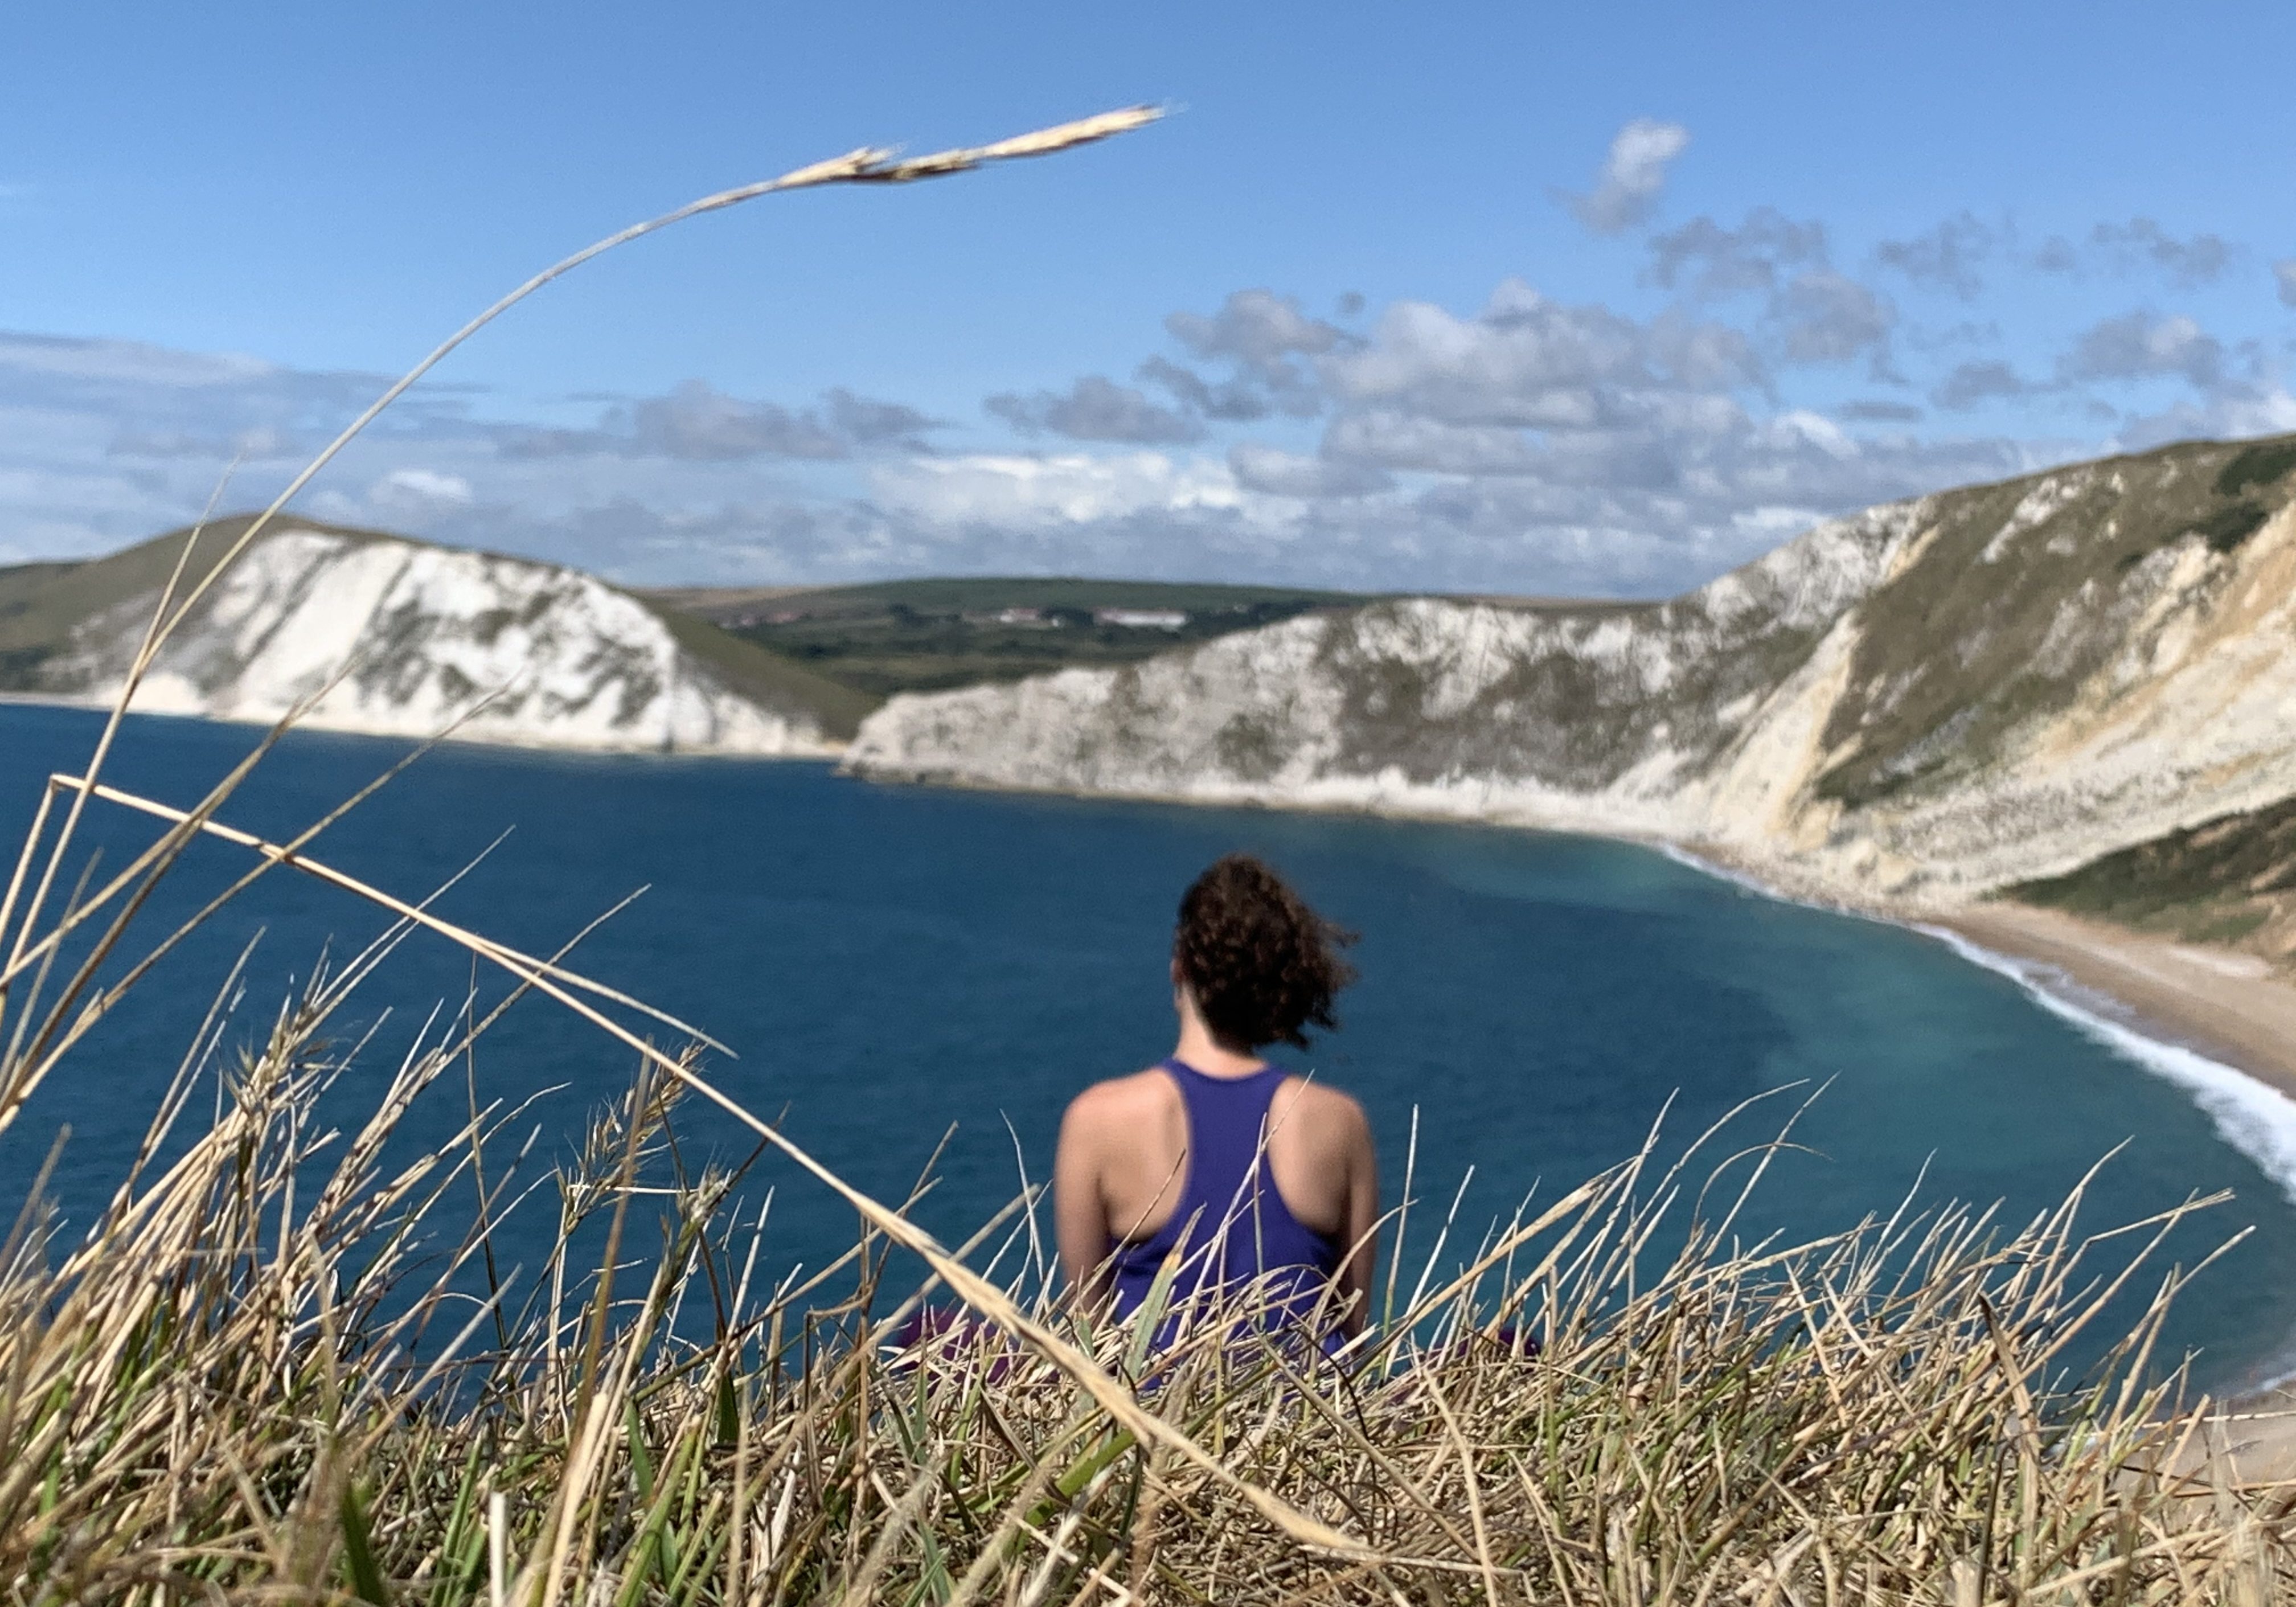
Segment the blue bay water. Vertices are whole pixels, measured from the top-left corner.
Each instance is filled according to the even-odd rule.
[[[922,1219],[960,1237],[1016,1193],[1015,1146],[1043,1178],[1063,1103],[1084,1084],[1160,1058],[1173,1034],[1164,960],[1177,895],[1205,862],[1233,849],[1263,853],[1361,939],[1341,1032],[1294,1061],[1360,1096],[1374,1118],[1392,1201],[1416,1109],[1421,1235],[1471,1166],[1467,1238],[1535,1188],[1548,1198],[1633,1152],[1669,1100],[1669,1131],[1686,1137],[1741,1101],[1790,1085],[1830,1083],[1772,1168],[1750,1222],[1809,1235],[1892,1209],[1920,1180],[1923,1200],[1995,1202],[2017,1224],[2050,1206],[2113,1147],[2083,1220],[2103,1228],[2223,1187],[2236,1196],[2177,1242],[2187,1264],[2242,1227],[2255,1230],[2186,1294],[2171,1337],[2202,1349],[2202,1379],[2222,1385],[2274,1371],[2296,1325],[2296,1213],[2280,1180],[2234,1145],[2190,1094],[1924,935],[1766,899],[1644,849],[1590,839],[1369,818],[1177,808],[873,786],[809,764],[551,755],[462,747],[435,751],[320,840],[316,855],[406,897],[427,894],[508,829],[511,836],[436,906],[441,914],[530,951],[551,949],[640,885],[645,894],[581,945],[571,964],[701,1026],[736,1053],[710,1075],[854,1183],[882,1196],[902,1194],[954,1124]],[[79,1221],[131,1156],[159,1094],[242,946],[261,934],[231,1043],[247,1043],[327,945],[344,955],[383,928],[381,914],[308,879],[275,872],[217,919],[78,1052],[0,1146],[0,1193],[11,1210],[61,1123],[73,1129],[57,1192]],[[546,1001],[526,1000],[478,1051],[481,1097],[512,1100],[564,1084],[536,1107],[544,1158],[563,1158],[586,1112],[627,1084],[633,1058]],[[405,751],[382,740],[299,733],[267,762],[223,818],[275,838],[304,826]],[[471,976],[466,955],[418,935],[356,999],[340,1037],[390,1011],[344,1095],[377,1086],[438,1001],[457,1008]],[[144,717],[129,721],[111,777],[127,789],[186,805],[255,742],[248,728]],[[82,764],[99,723],[78,710],[0,706],[0,843],[19,840],[45,775]],[[781,1164],[767,1260],[817,1265],[852,1242],[849,1209]],[[247,862],[240,849],[203,843],[148,913],[152,937]],[[152,838],[153,825],[106,808],[93,822],[109,863]],[[1744,1118],[1728,1151],[1773,1135],[1799,1092]],[[460,1116],[461,1089],[417,1114],[417,1136],[443,1136]],[[730,1123],[693,1106],[688,1134],[747,1152]]]

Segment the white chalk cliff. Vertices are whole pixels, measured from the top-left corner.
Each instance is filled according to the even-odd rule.
[[[776,755],[831,752],[838,745],[819,709],[742,676],[738,642],[715,663],[689,650],[663,613],[587,574],[558,566],[367,534],[287,526],[262,538],[220,579],[164,649],[133,704],[139,710],[271,722],[308,699],[308,726],[425,737],[455,723],[460,740],[562,748]],[[90,701],[109,701],[125,676],[159,596],[146,585],[79,619],[37,669],[37,690]],[[688,621],[689,630],[727,641],[709,627]]]
[[[2296,441],[2186,445],[1885,506],[1818,527],[1758,562],[1666,603],[1499,604],[1420,598],[1295,619],[1118,669],[1072,669],[1021,683],[896,698],[864,723],[846,762],[863,775],[1026,789],[1377,810],[1637,836],[1710,850],[1799,891],[1933,906],[2074,868],[2113,850],[2296,794]]]

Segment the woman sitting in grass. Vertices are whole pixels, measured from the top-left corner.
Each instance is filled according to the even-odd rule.
[[[1203,1299],[1239,1299],[1276,1322],[1314,1321],[1331,1343],[1362,1331],[1374,1270],[1378,1185],[1370,1127],[1359,1104],[1347,1095],[1265,1062],[1256,1051],[1276,1041],[1306,1047],[1305,1027],[1333,1028],[1332,997],[1355,974],[1335,951],[1351,938],[1316,914],[1269,867],[1250,856],[1226,857],[1190,886],[1181,903],[1169,972],[1180,1030],[1175,1053],[1154,1068],[1090,1086],[1069,1105],[1060,1136],[1054,1175],[1058,1243],[1065,1276],[1089,1309],[1137,1310],[1167,1263],[1174,1264],[1169,1308],[1184,1309]]]

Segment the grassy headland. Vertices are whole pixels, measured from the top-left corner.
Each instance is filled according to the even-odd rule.
[[[816,588],[669,588],[646,594],[664,606],[694,615],[874,700],[907,691],[939,691],[987,681],[1007,680],[1073,666],[1122,664],[1320,609],[1356,606],[1373,599],[1365,595],[1299,588],[1054,578],[947,578],[910,579]]]
[[[98,559],[0,567],[0,693],[51,693],[74,690],[51,673],[86,630],[104,638],[140,632],[193,532],[183,528]],[[846,740],[882,699],[813,673],[801,664],[725,630],[701,616],[641,599],[684,650],[735,693],[767,709],[802,711],[832,740]],[[184,589],[201,585],[257,521],[258,515],[241,514],[213,520],[201,528],[179,583]],[[332,524],[298,517],[274,524],[274,532],[312,531],[360,546],[381,542],[419,552],[431,545],[389,532]],[[532,617],[504,606],[471,621],[485,633]],[[357,630],[358,621],[340,621],[337,629]]]
[[[75,627],[130,603],[156,596],[175,570],[190,530],[178,529],[94,560],[36,562],[0,568],[0,691],[35,691],[40,665],[67,648]],[[242,513],[209,521],[183,567],[186,587],[203,582],[258,516]],[[356,542],[384,538],[381,532],[297,518],[294,525]]]

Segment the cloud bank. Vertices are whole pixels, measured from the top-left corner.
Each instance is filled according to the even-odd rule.
[[[1641,119],[1616,131],[1590,187],[1561,199],[1617,264],[1604,294],[1561,296],[1514,275],[1466,307],[1405,296],[1374,307],[1345,296],[1326,315],[1284,286],[1245,286],[1143,330],[1130,372],[1052,375],[940,416],[906,401],[834,387],[814,398],[757,396],[697,377],[662,392],[522,406],[478,389],[421,388],[338,463],[305,500],[311,514],[556,558],[636,581],[818,582],[902,573],[1027,571],[1267,579],[1388,589],[1658,595],[1698,583],[1832,513],[2064,459],[2185,436],[2296,430],[2285,373],[2296,267],[2209,232],[2177,233],[2144,214],[2031,242],[2010,217],[1915,217],[1861,242],[1774,204],[1660,223],[1670,169],[1691,139],[1682,125]],[[0,561],[94,553],[187,521],[229,468],[228,507],[258,503],[387,382],[384,375],[297,371],[252,357],[0,332]]]

